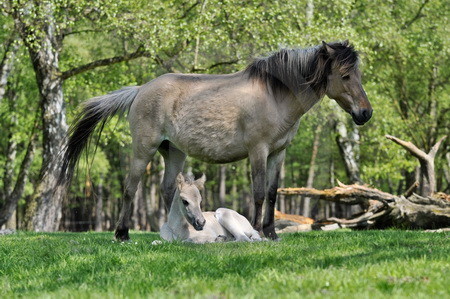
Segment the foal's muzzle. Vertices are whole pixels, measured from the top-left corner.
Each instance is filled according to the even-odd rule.
[[[199,231],[203,230],[204,224],[205,226],[206,221],[205,219],[199,220],[200,219],[195,219],[192,224],[194,228],[198,231]]]
[[[372,115],[373,109],[362,108],[356,111],[351,111],[351,113],[350,113],[352,117],[354,122],[358,125],[362,125],[369,121]]]

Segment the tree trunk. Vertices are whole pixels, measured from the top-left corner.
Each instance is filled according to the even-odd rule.
[[[95,231],[99,232],[104,230],[103,229],[103,177],[100,177],[99,182],[97,188],[97,199],[95,211]]]
[[[219,207],[225,207],[226,193],[226,174],[227,166],[225,165],[220,165],[219,168]]]
[[[32,228],[37,231],[54,231],[58,230],[59,225],[62,213],[62,204],[65,191],[63,187],[57,185],[61,155],[58,155],[59,151],[63,146],[63,142],[66,135],[68,127],[66,121],[64,100],[63,99],[62,81],[58,73],[59,53],[53,49],[54,37],[50,34],[54,31],[49,24],[48,35],[45,37],[44,46],[37,51],[30,50],[30,54],[36,74],[39,89],[41,97],[41,111],[43,135],[43,151],[42,155],[43,159],[40,175],[41,181],[34,196],[35,204],[29,212],[32,217]]]
[[[279,195],[277,200],[278,204],[278,208],[281,213],[286,213],[286,200],[284,195]],[[285,165],[283,161],[283,163],[280,172],[280,187],[283,188],[285,187]]]
[[[411,153],[415,157],[419,160],[420,165],[419,174],[420,174],[419,181],[419,194],[424,197],[431,196],[435,192],[436,188],[436,184],[434,166],[434,160],[437,152],[442,142],[447,136],[442,137],[431,149],[428,154],[421,150],[416,147],[413,143],[404,141],[393,136],[387,135],[386,136],[387,139],[391,140],[400,145]]]
[[[33,131],[26,151],[25,156],[20,167],[19,173],[14,187],[6,196],[4,204],[0,210],[0,228],[8,220],[17,208],[18,201],[22,196],[25,186],[26,181],[28,177],[29,169],[33,160],[35,149],[35,143],[36,135],[34,131]]]
[[[233,179],[233,181],[230,194],[231,194],[232,200],[232,209],[236,211],[240,210],[239,209],[239,200],[237,184],[235,179]]]
[[[315,168],[317,155],[320,141],[320,137],[323,125],[322,124],[318,124],[315,131],[311,157],[309,169],[307,182],[306,186],[311,189],[313,186],[315,174]],[[311,200],[310,197],[304,197],[302,201],[303,203],[302,212],[303,216],[308,217],[312,216],[311,215],[311,209],[310,204]]]
[[[151,168],[147,168],[149,173],[149,197],[146,201],[147,207],[147,218],[150,225],[150,231],[158,231],[160,227],[159,226],[158,216],[159,208],[159,202],[157,194],[157,187],[159,183],[159,179],[157,170],[156,163],[155,164],[156,159],[152,159],[154,160],[149,164]]]
[[[360,137],[358,128],[352,123],[352,129],[350,133],[349,133],[345,124],[341,120],[337,120],[334,127],[337,134],[336,139],[342,159],[343,159],[347,175],[351,183],[363,183],[360,177],[359,162],[359,143]]]
[[[5,42],[5,48],[3,57],[0,63],[0,102],[1,102],[6,92],[8,81],[9,76],[13,68],[14,63],[14,59],[19,48],[18,38],[15,33]]]

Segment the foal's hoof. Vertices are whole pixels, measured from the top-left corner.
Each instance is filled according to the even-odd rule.
[[[117,228],[115,232],[115,237],[117,241],[122,241],[120,242],[129,241],[130,239],[128,231],[128,228],[121,229]]]

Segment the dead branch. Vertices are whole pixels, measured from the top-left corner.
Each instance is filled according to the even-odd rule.
[[[446,137],[446,136],[441,137],[439,141],[434,145],[432,147],[428,154],[418,148],[411,142],[404,141],[396,137],[389,135],[384,136],[390,140],[391,140],[400,145],[408,151],[415,157],[419,160],[420,166],[420,171],[419,194],[425,197],[430,196],[434,193],[436,189],[436,185],[434,165],[434,160],[437,152],[442,142]]]
[[[330,189],[320,190],[312,188],[282,188],[278,189],[278,194],[289,195],[302,195],[345,204],[352,204],[367,203],[368,207],[364,214],[352,219],[346,219],[330,218],[326,220],[337,223],[342,227],[359,228],[384,228],[389,227],[412,228],[422,228],[426,229],[433,228],[450,227],[450,202],[446,196],[424,197],[413,193],[410,197],[397,196],[372,188],[355,184],[351,185],[346,185],[338,182],[339,186]]]
[[[419,188],[419,182],[417,181],[415,181],[404,193],[403,195],[406,197],[408,197],[412,195],[415,190],[416,190],[418,186]]]
[[[319,190],[314,188],[278,188],[278,194],[285,195],[303,195],[320,199],[348,204],[355,204],[366,203],[370,199],[386,202],[390,202],[395,201],[395,196],[391,194],[372,188],[362,185],[352,184],[354,185],[345,185],[339,182],[337,183],[340,185],[330,189]]]

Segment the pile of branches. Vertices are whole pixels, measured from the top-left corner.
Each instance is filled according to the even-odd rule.
[[[424,197],[414,193],[407,197],[403,195],[399,196],[394,195],[366,186],[354,184],[350,185],[345,185],[338,181],[338,186],[330,189],[320,190],[312,188],[280,188],[277,193],[285,195],[302,195],[319,199],[353,205],[360,204],[365,207],[365,212],[352,219],[346,219],[330,218],[325,221],[337,223],[340,227],[359,228],[379,228],[396,227],[409,228],[432,229],[446,227],[450,227],[450,196],[440,193],[436,193],[431,196]]]
[[[299,195],[352,205],[359,204],[364,207],[364,212],[351,219],[330,218],[325,220],[336,224],[340,227],[359,228],[380,228],[395,227],[417,229],[434,229],[450,227],[450,196],[443,193],[435,192],[435,184],[434,159],[439,147],[446,136],[442,137],[427,153],[419,149],[413,144],[386,134],[387,139],[391,140],[404,148],[419,160],[420,166],[419,172],[420,180],[414,183],[404,194],[399,196],[391,194],[363,185],[354,184],[346,185],[338,181],[338,186],[330,189],[320,190],[312,188],[280,188],[277,194],[286,195]]]

